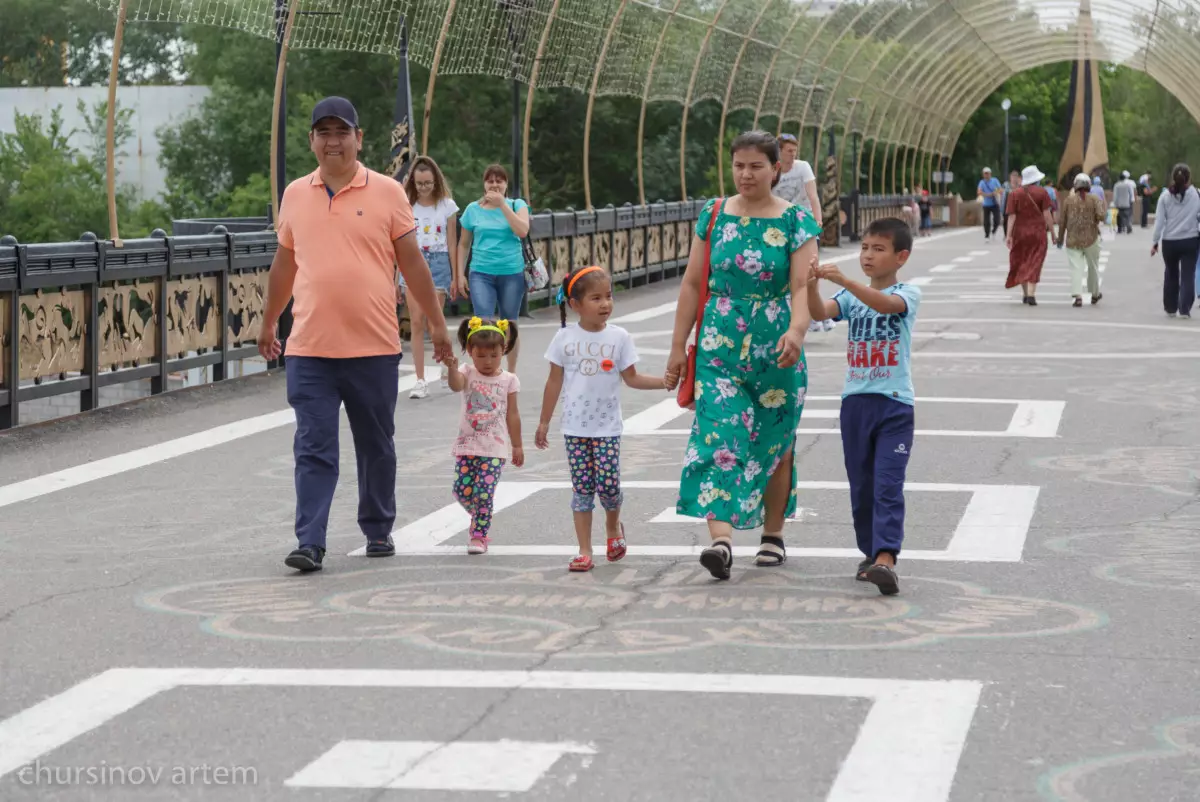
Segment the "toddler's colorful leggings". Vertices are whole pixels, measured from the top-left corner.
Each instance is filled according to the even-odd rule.
[[[618,509],[624,500],[620,484],[620,437],[605,437],[591,438],[566,435],[565,439],[573,492],[571,510],[577,512],[589,512],[593,510],[595,497],[599,496],[601,506],[606,510]]]
[[[456,460],[456,478],[453,491],[455,497],[472,518],[470,538],[487,538],[490,527],[496,488],[505,461],[496,457],[458,456]]]

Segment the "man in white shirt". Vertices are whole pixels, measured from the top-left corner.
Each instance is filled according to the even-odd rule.
[[[802,206],[820,226],[822,222],[822,213],[815,174],[807,162],[797,159],[799,144],[796,136],[784,133],[779,136],[781,170],[778,182],[772,190],[773,194],[795,204]],[[832,320],[810,322],[809,332],[833,330],[835,324]]]
[[[773,190],[774,195],[805,208],[818,224],[822,224],[821,207],[816,185],[816,178],[811,166],[807,162],[797,159],[799,144],[797,138],[791,134],[779,135],[781,170],[779,180]]]

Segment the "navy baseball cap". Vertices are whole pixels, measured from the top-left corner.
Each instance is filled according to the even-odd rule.
[[[352,128],[358,129],[358,117],[356,109],[350,101],[344,98],[335,96],[326,98],[318,102],[314,107],[312,113],[311,126],[315,127],[320,119],[331,117],[341,120]]]

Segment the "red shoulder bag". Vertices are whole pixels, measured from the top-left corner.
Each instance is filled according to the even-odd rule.
[[[708,287],[711,268],[711,261],[712,238],[715,222],[723,206],[723,198],[717,200],[712,212],[708,226],[703,255],[702,280],[695,325],[695,341],[689,346],[683,374],[680,379],[677,395],[677,402],[680,407],[693,409],[695,402],[695,389],[697,346],[700,340],[704,311],[710,295]]]

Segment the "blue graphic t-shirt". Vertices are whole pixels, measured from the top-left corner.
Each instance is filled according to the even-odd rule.
[[[888,295],[898,295],[904,299],[907,309],[902,314],[880,314],[843,288],[832,298],[839,305],[839,314],[835,320],[848,320],[847,370],[842,398],[854,394],[877,393],[914,406],[914,390],[910,371],[911,335],[921,299],[921,290],[915,286],[899,283],[881,291]]]
[[[994,195],[1001,187],[1000,181],[994,177],[988,179],[979,181],[978,190],[983,193],[983,205],[986,207],[996,206],[997,200]]]

